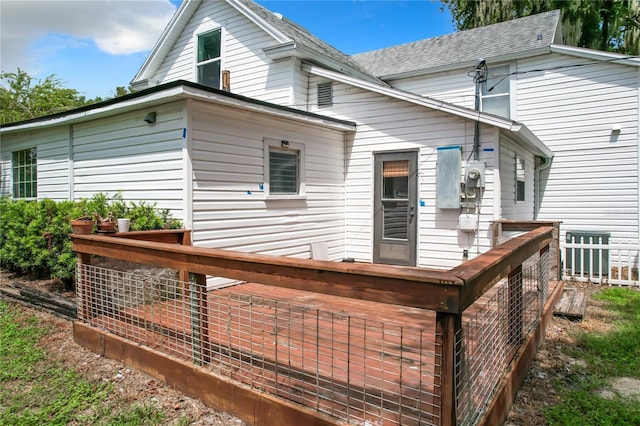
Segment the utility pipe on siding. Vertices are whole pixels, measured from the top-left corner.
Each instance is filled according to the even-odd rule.
[[[534,184],[534,220],[537,220],[538,218],[541,203],[540,180],[540,175],[542,171],[548,169],[551,165],[551,158],[537,157],[544,161],[544,163],[536,169],[535,173]]]
[[[479,112],[480,110],[480,84],[486,81],[487,73],[486,61],[484,59],[480,59],[475,68],[475,74],[473,78],[475,85],[475,110]],[[479,117],[475,121],[473,155],[475,161],[479,161],[479,146],[480,148],[479,139],[480,126]]]

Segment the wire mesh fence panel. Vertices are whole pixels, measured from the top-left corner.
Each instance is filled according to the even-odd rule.
[[[457,336],[459,353],[456,358],[457,394],[457,414],[459,425],[473,425],[482,417],[495,393],[498,385],[525,338],[537,325],[541,317],[545,302],[549,296],[549,255],[546,251],[543,255],[534,255],[527,262],[523,263],[522,270],[499,282],[483,296],[482,303],[477,303],[467,310],[463,316],[462,330]]]
[[[81,320],[127,339],[175,357],[202,365],[219,375],[354,424],[369,425],[439,425],[441,402],[435,376],[442,364],[440,348],[435,343],[435,314],[426,310],[419,327],[403,318],[380,321],[376,311],[381,304],[371,304],[368,310],[346,309],[293,302],[286,298],[265,297],[268,287],[259,294],[239,291],[244,285],[206,292],[206,286],[192,280],[186,283],[171,278],[118,271],[84,264],[78,266],[77,285]],[[412,314],[421,315],[420,309]]]

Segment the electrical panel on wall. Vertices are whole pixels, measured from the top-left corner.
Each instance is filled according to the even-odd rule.
[[[436,207],[442,209],[460,209],[460,204],[461,189],[460,180],[462,165],[462,151],[460,146],[437,147],[436,185]]]

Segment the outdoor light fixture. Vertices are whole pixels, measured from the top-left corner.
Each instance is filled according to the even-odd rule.
[[[155,111],[149,113],[145,116],[144,121],[149,124],[152,124],[156,122],[156,118],[157,114]]]

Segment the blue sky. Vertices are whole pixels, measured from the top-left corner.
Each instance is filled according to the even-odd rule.
[[[116,86],[127,86],[145,60],[164,27],[180,4],[180,0],[0,0],[0,67],[3,72],[14,72],[19,67],[38,80],[54,74],[63,82],[65,87],[76,89],[89,98],[113,96]],[[358,53],[454,32],[450,15],[446,9],[442,13],[440,1],[425,0],[390,1],[378,0],[257,0],[265,7],[284,16],[302,26],[318,37],[348,54]]]

